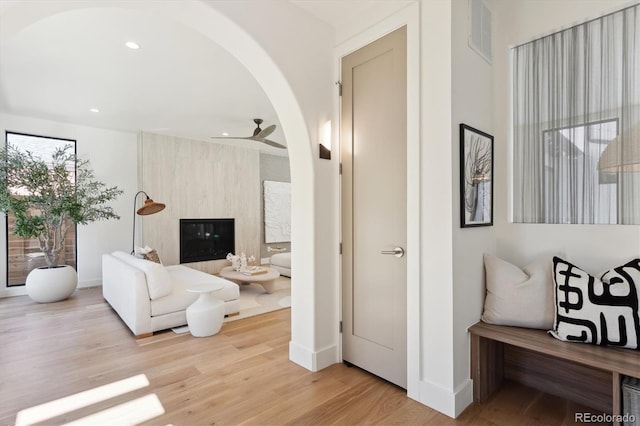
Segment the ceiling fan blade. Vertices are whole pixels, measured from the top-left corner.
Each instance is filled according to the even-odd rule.
[[[254,135],[254,137],[259,138],[265,138],[275,131],[276,127],[276,125],[271,125],[261,130],[258,134]]]
[[[254,140],[256,139],[252,136],[244,137],[239,137],[221,136],[213,136],[212,139],[237,139],[250,140]]]
[[[210,138],[215,139],[226,139],[245,140],[249,140],[254,141],[261,142],[276,148],[284,149],[287,147],[283,145],[273,141],[263,138],[256,137],[252,136],[246,137],[219,137],[215,136]]]
[[[276,142],[266,139],[266,137],[273,133],[276,129],[276,125],[271,125],[262,130],[259,126],[264,121],[261,119],[253,119],[257,126],[252,136],[244,137],[238,137],[222,136],[220,137],[214,136],[210,138],[215,139],[239,139],[256,141],[261,142],[276,148],[282,149],[286,149],[286,146]]]
[[[264,143],[273,147],[282,149],[286,149],[286,146],[270,140],[262,138],[255,138],[254,140]]]

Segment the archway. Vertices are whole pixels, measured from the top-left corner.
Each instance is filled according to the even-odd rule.
[[[292,243],[295,247],[292,257],[292,268],[296,270],[295,284],[292,288],[292,330],[291,341],[301,348],[314,348],[315,329],[314,306],[315,269],[314,262],[315,233],[314,168],[311,141],[303,113],[292,89],[277,65],[264,49],[240,27],[222,13],[197,0],[178,2],[140,1],[115,3],[105,0],[86,2],[16,2],[4,7],[1,31],[2,39],[7,39],[32,23],[52,15],[79,9],[100,7],[105,8],[120,7],[155,14],[180,23],[202,34],[225,49],[248,69],[262,87],[277,113],[286,138],[291,160],[292,203],[295,207],[292,212]]]

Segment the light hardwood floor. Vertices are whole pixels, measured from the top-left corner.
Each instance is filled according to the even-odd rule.
[[[455,421],[406,397],[405,391],[358,369],[337,364],[314,374],[288,360],[288,345],[290,337],[290,313],[288,309],[224,324],[221,333],[209,338],[195,338],[188,334],[177,335],[168,330],[137,341],[102,298],[100,288],[77,290],[70,300],[53,304],[36,304],[26,297],[0,298],[0,425],[14,425],[18,412],[21,420],[33,418],[41,424],[62,424],[80,419],[80,424],[124,424],[124,419],[116,420],[114,410],[121,408],[128,415],[140,416],[149,425],[230,425],[243,424],[266,425],[322,425],[329,424],[352,425],[462,424],[485,425],[552,425],[573,424],[574,413],[585,409],[557,398],[514,384],[508,384],[486,404],[471,406]],[[101,386],[141,376],[149,382],[136,389],[107,394]],[[38,408],[42,404],[68,397],[59,403]],[[161,407],[164,413],[156,416],[154,408]],[[97,390],[104,391],[91,400]]]

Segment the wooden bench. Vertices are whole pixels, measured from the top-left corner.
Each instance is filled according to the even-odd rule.
[[[471,335],[471,377],[473,381],[474,402],[483,402],[500,387],[505,378],[556,396],[564,398],[605,413],[616,415],[621,414],[621,376],[640,377],[640,352],[633,350],[559,341],[542,330],[493,325],[479,322],[468,329]]]

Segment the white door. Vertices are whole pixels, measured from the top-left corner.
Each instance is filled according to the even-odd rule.
[[[406,257],[402,255],[407,241],[406,209],[406,28],[401,28],[347,56],[342,59],[341,142],[342,176],[343,308],[343,359],[404,388],[407,382],[406,356]]]

